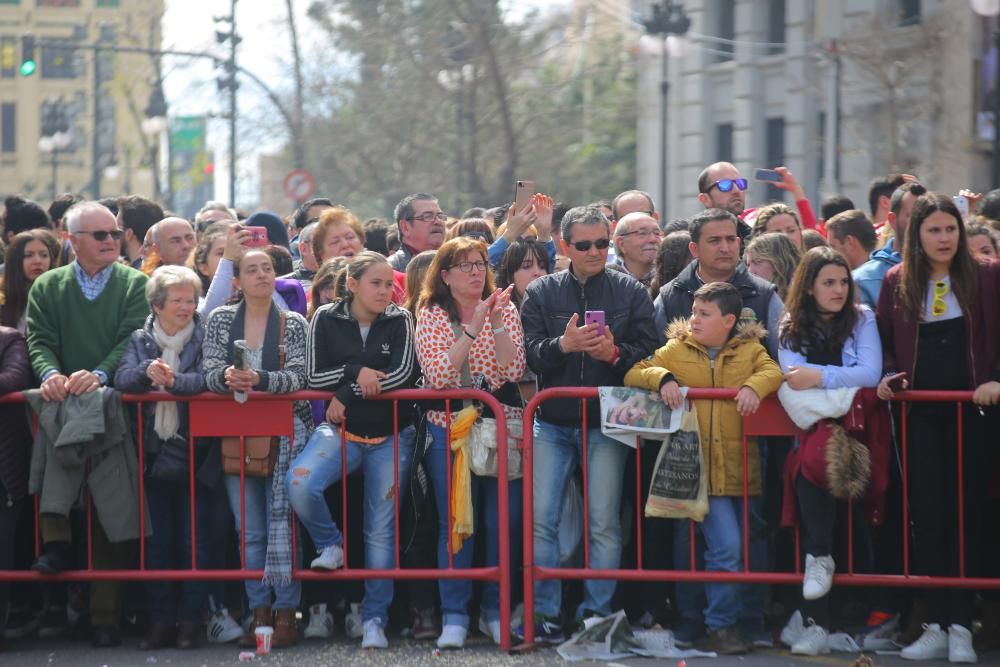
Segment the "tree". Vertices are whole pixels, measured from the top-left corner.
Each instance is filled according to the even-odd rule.
[[[539,188],[567,202],[582,203],[594,192],[607,197],[635,184],[635,67],[620,35],[570,45],[563,37],[567,16],[542,21],[534,14],[517,23],[506,17],[495,0],[316,0],[308,15],[322,27],[336,65],[309,63],[312,86],[305,132],[312,144],[324,147],[316,162],[320,190],[359,210],[384,214],[408,191],[437,192],[446,210],[458,212],[471,205],[491,206],[510,200],[515,178],[534,178]],[[592,51],[582,68],[565,61],[575,48]]]

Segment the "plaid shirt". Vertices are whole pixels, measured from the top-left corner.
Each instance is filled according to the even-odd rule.
[[[112,272],[112,264],[99,271],[92,277],[88,276],[79,264],[74,259],[73,266],[75,276],[85,297],[89,301],[94,301],[103,291],[110,279]]]

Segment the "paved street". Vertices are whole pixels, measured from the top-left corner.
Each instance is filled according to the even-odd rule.
[[[522,666],[529,667],[570,664],[561,660],[552,648],[514,657],[504,654],[481,638],[475,637],[464,650],[435,654],[432,642],[418,642],[395,639],[388,651],[362,651],[357,643],[339,639],[326,642],[311,641],[250,663],[261,666],[309,667],[314,665],[421,666]],[[165,650],[150,653],[138,651],[137,640],[128,640],[123,647],[106,650],[91,649],[87,644],[67,641],[47,642],[35,640],[16,643],[0,655],[0,667],[111,667],[152,665],[178,667],[212,667],[238,664],[239,650],[232,646],[210,646],[194,651]],[[826,665],[845,667],[853,665],[857,655],[835,654],[813,658],[795,658],[785,651],[775,649],[756,652],[746,657],[690,660],[689,664],[750,667],[769,665],[782,667]],[[895,656],[874,655],[874,667],[948,665],[947,661],[916,663],[904,661]],[[609,665],[626,664],[630,667],[676,667],[677,660],[656,660],[635,658],[622,663],[603,663]],[[979,665],[1000,665],[1000,652],[979,655]]]

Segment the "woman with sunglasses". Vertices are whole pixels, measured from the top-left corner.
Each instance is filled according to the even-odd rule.
[[[520,379],[526,366],[523,331],[516,307],[510,302],[513,285],[504,290],[495,289],[484,242],[462,237],[444,243],[438,250],[427,274],[417,309],[416,351],[427,387],[442,389],[482,385],[494,392]],[[455,550],[449,523],[450,445],[447,428],[459,409],[459,401],[452,401],[452,411],[428,410],[429,449],[423,459],[432,482],[438,516],[438,566],[445,569],[449,564],[449,548],[455,569],[471,567],[475,540],[472,534]],[[463,648],[469,625],[468,605],[472,591],[471,581],[441,580],[439,586],[444,625],[437,643],[439,648]],[[497,478],[471,475],[472,513],[485,501],[485,509],[473,523],[486,529],[486,564],[493,567],[499,559]],[[485,583],[481,602],[480,629],[500,644],[499,594],[496,582]],[[509,481],[509,515],[512,552],[517,550],[515,536],[520,534],[521,482]],[[520,418],[522,410],[518,396],[507,398],[503,411],[508,419]],[[428,445],[418,442],[418,449]]]
[[[887,271],[878,302],[877,318],[882,340],[885,375],[877,388],[880,399],[889,400],[901,389],[974,391],[972,404],[962,404],[962,442],[955,443],[959,426],[955,405],[948,403],[912,403],[905,409],[907,440],[904,444],[908,465],[909,508],[912,525],[912,571],[918,575],[959,576],[959,539],[964,539],[966,558],[965,576],[976,576],[976,562],[982,546],[982,515],[993,453],[990,433],[995,431],[1000,389],[998,359],[1000,336],[1000,264],[978,264],[968,252],[966,232],[962,217],[949,196],[929,192],[915,201],[903,251],[903,262]],[[926,615],[923,635],[902,650],[903,659],[926,660],[947,658],[952,662],[976,662],[971,633],[973,591],[936,589],[923,593]],[[959,535],[957,471],[961,446],[965,535]]]

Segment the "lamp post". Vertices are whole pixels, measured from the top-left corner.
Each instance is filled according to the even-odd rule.
[[[50,155],[51,161],[51,199],[55,200],[58,195],[58,153],[65,150],[71,146],[73,138],[71,134],[65,107],[61,100],[49,103],[43,111],[42,128],[42,135],[37,143],[40,152]]]
[[[679,37],[687,33],[691,25],[691,20],[680,3],[673,0],[661,0],[652,4],[652,16],[642,22],[647,34],[662,38],[661,63],[661,124],[660,187],[660,210],[665,210],[667,206],[668,116],[668,95],[669,91],[668,64],[668,40],[672,35]]]
[[[148,137],[150,145],[150,164],[153,180],[153,201],[159,201],[161,195],[159,165],[159,147],[162,134],[167,127],[167,108],[162,88],[162,81],[157,79],[151,92],[149,101],[145,110],[145,117],[141,124],[142,132]]]
[[[984,17],[997,17],[997,25],[992,33],[993,49],[993,61],[994,72],[992,104],[993,108],[992,163],[992,184],[994,188],[1000,187],[1000,0],[969,0],[970,6],[975,13]]]

